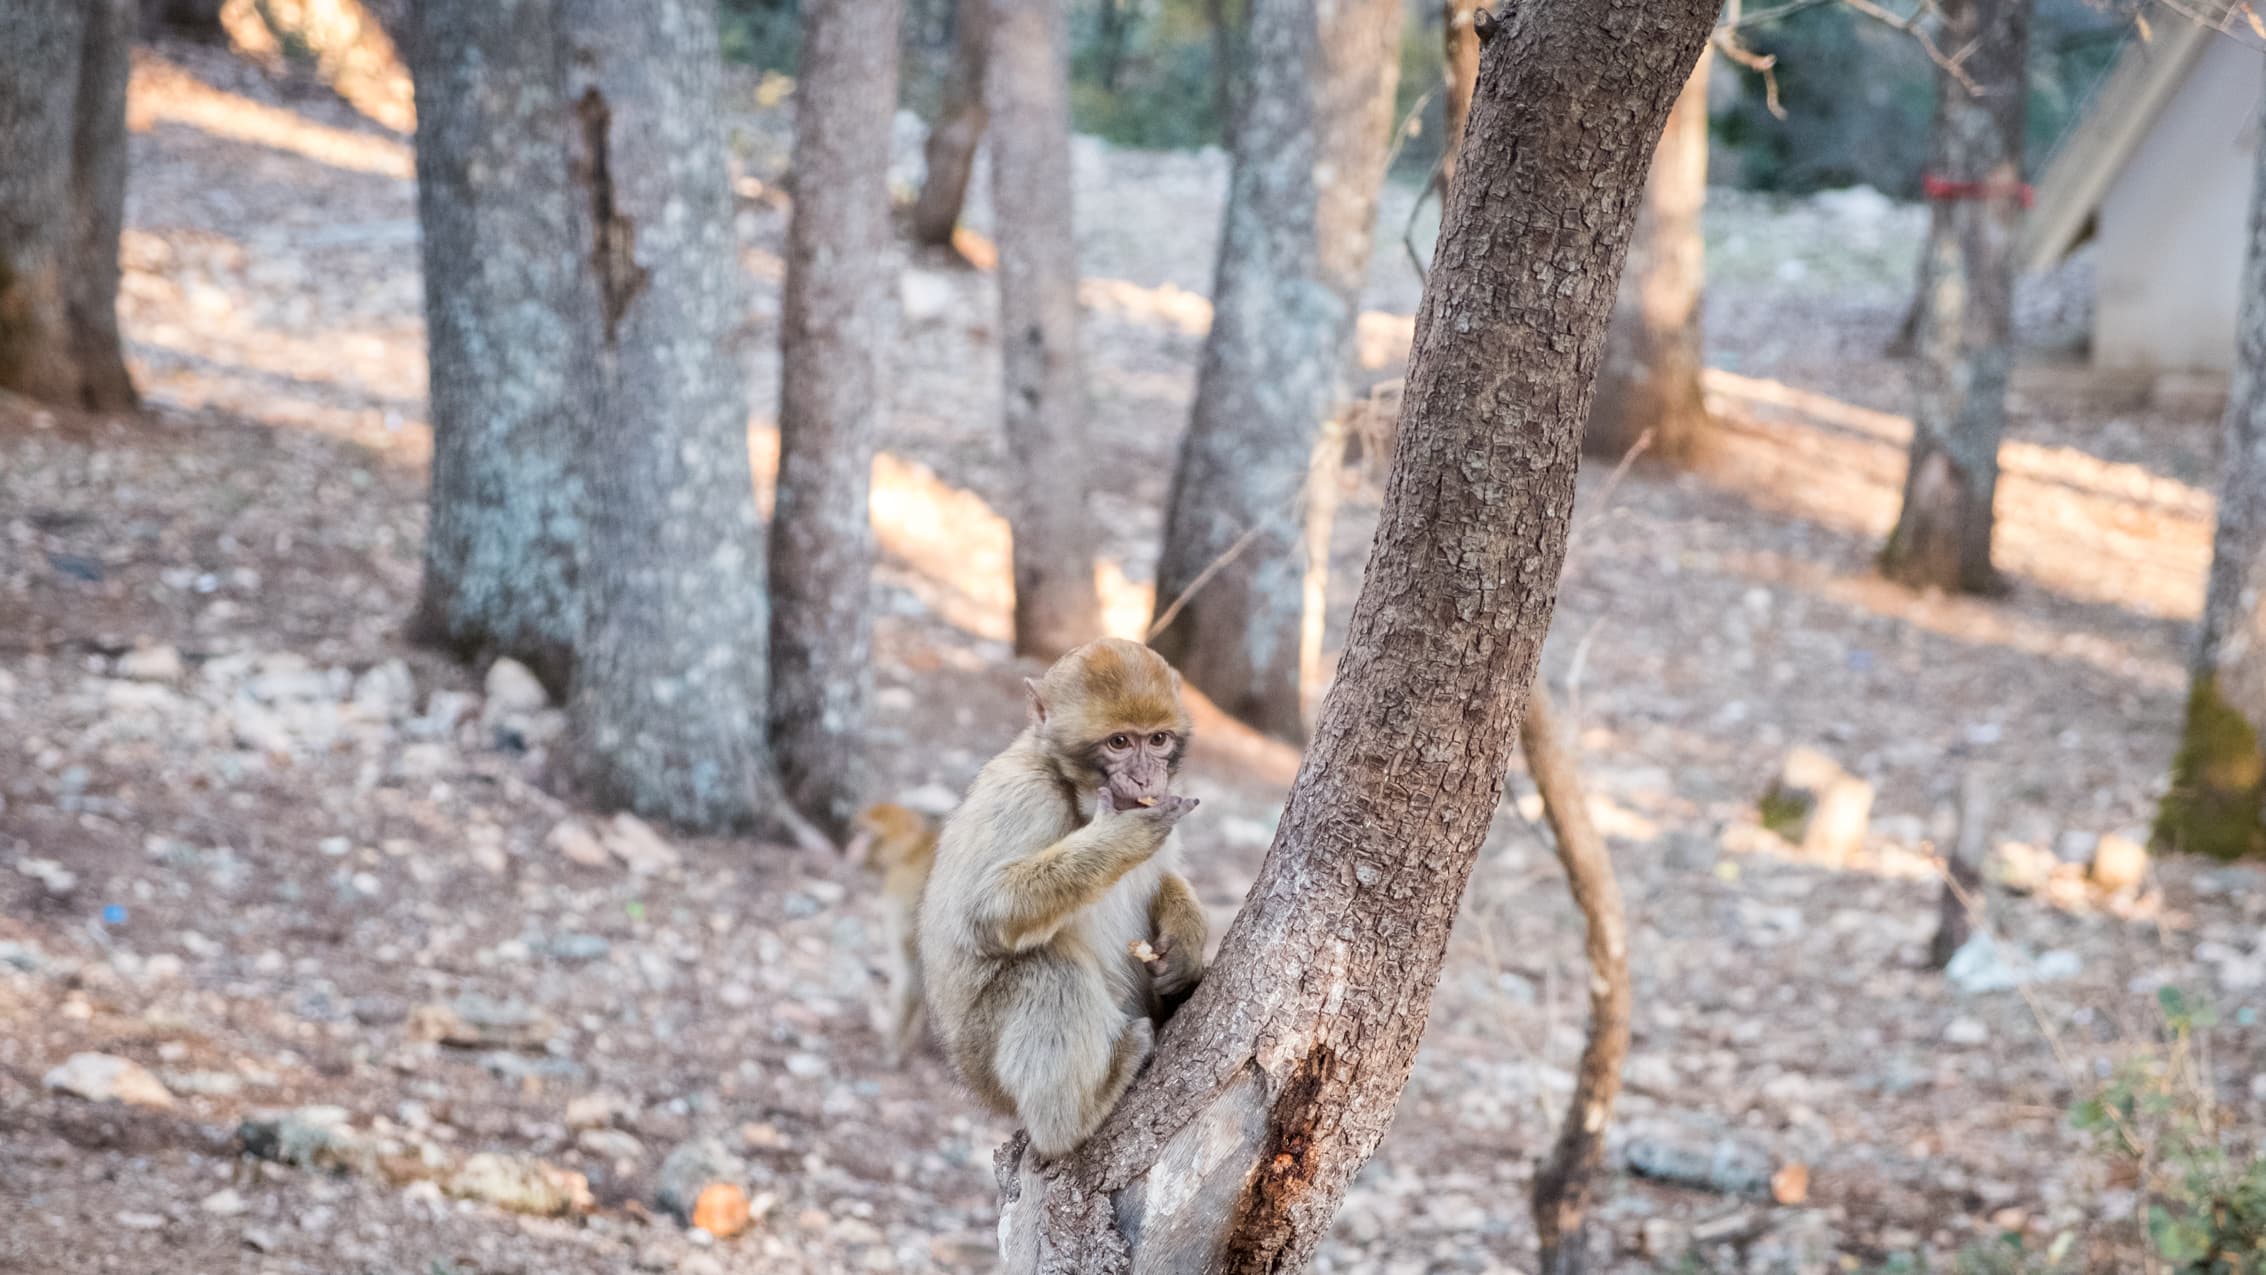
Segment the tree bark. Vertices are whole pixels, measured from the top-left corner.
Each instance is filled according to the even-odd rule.
[[[1301,547],[1296,509],[1318,431],[1341,397],[1343,372],[1367,267],[1394,92],[1401,5],[1394,0],[1253,0],[1246,42],[1247,74],[1231,130],[1234,167],[1217,265],[1213,322],[1206,342],[1195,405],[1174,475],[1157,578],[1154,646],[1226,712],[1267,733],[1292,741],[1305,739],[1300,696]]]
[[[2212,565],[2193,664],[2190,696],[2170,787],[2160,807],[2154,838],[2162,847],[2227,857],[2266,854],[2266,665],[2266,146],[2261,146],[2250,211],[2236,362],[2226,412]]]
[[[574,250],[571,115],[566,102],[557,0],[429,0],[419,5],[411,56],[419,122],[416,138],[418,208],[422,234],[433,458],[422,592],[412,631],[420,639],[476,661],[505,655],[529,666],[558,694],[566,691],[583,620],[580,558],[586,508],[573,448],[596,425],[583,377],[588,356],[581,329],[598,295],[591,257]]]
[[[1568,885],[1586,926],[1585,956],[1590,967],[1591,1021],[1569,1106],[1556,1143],[1536,1176],[1530,1199],[1540,1247],[1542,1275],[1578,1275],[1588,1269],[1587,1210],[1631,1038],[1632,994],[1628,964],[1625,911],[1607,848],[1591,821],[1576,762],[1558,731],[1553,701],[1539,678],[1530,691],[1519,738],[1529,773],[1541,796]]]
[[[1461,138],[1468,117],[1478,69],[1479,43],[1473,28],[1473,17],[1482,8],[1482,0],[1442,0],[1443,34],[1443,98],[1444,138],[1437,187],[1443,202],[1451,189],[1456,167],[1457,140]]]
[[[2013,250],[2022,207],[2022,137],[2029,6],[2026,0],[1944,0],[1941,48],[1971,51],[1961,65],[1978,90],[1972,92],[1947,71],[1938,72],[1937,113],[1930,176],[1938,182],[1923,272],[1925,299],[1916,345],[1914,425],[1900,517],[1880,557],[1884,573],[1906,584],[1972,592],[1995,592],[2003,586],[1991,562],[1993,506],[2011,365]]]
[[[1087,406],[1079,349],[1078,273],[1072,208],[1066,36],[1062,5],[988,0],[986,94],[992,126],[993,206],[1000,211],[998,233],[1005,432],[1019,491],[1009,502],[1015,596],[1014,639],[1016,653],[1049,659],[1101,633],[1088,500],[1090,469],[1085,436]]]
[[[106,411],[131,410],[139,401],[125,364],[116,314],[119,269],[118,252],[127,169],[125,110],[135,8],[131,0],[23,0],[0,8],[0,173],[0,388],[60,406]]]
[[[1984,869],[1991,842],[1995,785],[1979,770],[1971,769],[1962,776],[1957,798],[1957,829],[1945,863],[1945,883],[1938,900],[1938,927],[1930,941],[1929,968],[1944,969],[1971,937],[1986,903]]]
[[[144,30],[153,30],[162,26],[187,37],[207,41],[220,41],[226,38],[220,19],[224,0],[142,0],[141,21]]]
[[[1458,180],[1419,314],[1393,469],[1345,657],[1268,855],[1209,975],[1163,1033],[1156,1057],[1092,1141],[1044,1170],[1011,1145],[1001,1156],[1003,1269],[1012,1272],[1298,1271],[1313,1257],[1351,1177],[1383,1137],[1413,1061],[1457,906],[1501,789],[1550,616],[1572,511],[1579,439],[1619,270],[1655,140],[1715,16],[1713,0],[1568,0],[1527,8],[1488,39]]]
[[[926,172],[909,217],[912,239],[919,245],[949,248],[963,209],[977,149],[988,123],[984,97],[986,34],[989,0],[963,0],[955,9],[953,61],[944,85],[942,106],[924,145]]]
[[[1595,402],[1585,434],[1585,450],[1594,457],[1617,460],[1631,451],[1649,429],[1648,457],[1671,464],[1689,462],[1703,445],[1709,424],[1700,383],[1704,365],[1701,320],[1704,255],[1701,218],[1707,188],[1707,83],[1711,57],[1704,51],[1669,117],[1656,153],[1609,331]]]
[[[787,799],[837,841],[846,837],[868,789],[865,730],[871,679],[873,538],[869,508],[870,477],[883,414],[889,409],[889,358],[894,345],[896,298],[887,166],[898,75],[900,0],[805,0],[792,170],[798,179],[789,231],[781,325],[780,454],[771,546],[772,626],[771,732]]]
[[[632,7],[609,0],[562,0],[574,146],[574,243],[590,255],[597,283],[595,303],[576,314],[590,337],[588,434],[577,452],[589,496],[587,613],[570,706],[580,776],[594,798],[697,830],[745,827],[765,812],[777,789],[766,743],[768,626],[763,528],[756,511],[747,443],[747,398],[739,335],[746,314],[717,104],[721,74],[713,5],[703,0],[653,0]]]

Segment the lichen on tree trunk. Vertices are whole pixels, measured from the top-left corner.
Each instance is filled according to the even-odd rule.
[[[1243,61],[1247,69],[1230,135],[1234,162],[1196,401],[1174,474],[1157,577],[1155,647],[1227,713],[1290,741],[1305,738],[1299,681],[1303,578],[1298,504],[1317,433],[1337,403],[1367,265],[1392,107],[1401,6],[1393,0],[1253,0]]]
[[[1011,1151],[1002,1157],[1004,1267],[1008,1272],[1293,1271],[1311,1260],[1353,1174],[1382,1139],[1412,1065],[1458,903],[1497,802],[1551,613],[1573,507],[1578,449],[1612,298],[1652,147],[1715,17],[1711,0],[1565,0],[1526,8],[1487,42],[1459,176],[1420,309],[1393,470],[1344,657],[1269,853],[1206,981],[1164,1031],[1154,1060],[1094,1139],[1062,1163],[1043,1168]]]
[[[1700,381],[1704,367],[1701,320],[1704,261],[1701,217],[1707,191],[1707,83],[1711,59],[1704,51],[1671,113],[1658,147],[1609,329],[1596,398],[1583,439],[1588,455],[1616,461],[1645,441],[1645,457],[1670,464],[1689,462],[1703,446],[1709,424]]]
[[[570,706],[575,770],[593,798],[699,830],[744,827],[775,813],[777,785],[766,744],[767,654],[764,530],[755,505],[747,440],[747,394],[740,338],[746,312],[719,116],[721,74],[714,8],[703,0],[653,0],[631,7],[605,0],[561,0],[573,118],[574,241],[590,259],[598,289],[575,317],[588,342],[589,428],[577,451],[589,500],[586,618]]]
[[[433,453],[423,580],[413,634],[473,660],[506,655],[530,666],[558,693],[567,686],[583,619],[580,573],[585,509],[573,448],[591,427],[583,368],[591,353],[578,326],[597,294],[590,258],[574,249],[571,120],[565,97],[557,0],[495,0],[485,3],[421,3],[410,45],[417,104],[417,192],[422,241]]]
[[[126,170],[126,94],[135,12],[133,0],[22,0],[0,6],[0,226],[0,388],[56,405],[105,411],[131,410],[139,402],[123,359],[116,309]]]
[[[1923,267],[1922,307],[1917,331],[1913,431],[1899,519],[1881,553],[1881,568],[1891,578],[1915,585],[1984,594],[2004,587],[1991,561],[1994,499],[2012,358],[2013,250],[2022,207],[2022,136],[2029,11],[2027,0],[1945,0],[1939,47],[1963,52],[1962,77],[1939,69],[1931,175],[1938,183]]]
[[[901,0],[806,0],[792,163],[796,179],[781,316],[780,456],[771,545],[772,671],[770,714],[773,746],[788,800],[838,841],[846,836],[867,788],[866,719],[871,679],[873,536],[869,511],[870,478],[882,417],[888,408],[896,303],[887,167],[896,93]]]
[[[1016,492],[1007,505],[1012,534],[1015,650],[1020,654],[1051,658],[1099,634],[1101,622],[1088,497],[1092,464],[1085,432],[1087,405],[1079,347],[1078,273],[1072,212],[1066,18],[1059,5],[1012,0],[988,0],[985,93],[992,130],[993,207],[998,210],[1000,325],[1004,381],[1003,421]]]
[[[2160,846],[2226,857],[2266,854],[2266,659],[2266,146],[2260,146],[2249,217],[2237,354],[2224,423],[2220,482],[2212,560],[2186,712],[2170,786],[2160,807],[2155,833]]]

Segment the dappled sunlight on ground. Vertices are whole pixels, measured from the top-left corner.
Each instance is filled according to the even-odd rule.
[[[406,140],[322,125],[290,110],[263,104],[204,83],[174,63],[137,52],[129,96],[128,122],[130,130],[143,133],[161,124],[178,124],[224,139],[254,144],[346,170],[406,180],[413,174],[413,151]]]

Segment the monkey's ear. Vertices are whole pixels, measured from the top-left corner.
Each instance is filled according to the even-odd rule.
[[[1028,701],[1032,725],[1037,726],[1046,723],[1047,710],[1038,681],[1026,677],[1024,681],[1028,694]]]

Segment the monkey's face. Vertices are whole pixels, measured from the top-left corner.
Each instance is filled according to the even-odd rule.
[[[1084,793],[1106,784],[1120,809],[1147,804],[1166,796],[1189,737],[1190,721],[1180,699],[1178,674],[1161,657],[1141,644],[1119,639],[1100,639],[1063,655],[1043,678],[1029,684],[1034,725],[1056,769]]]

